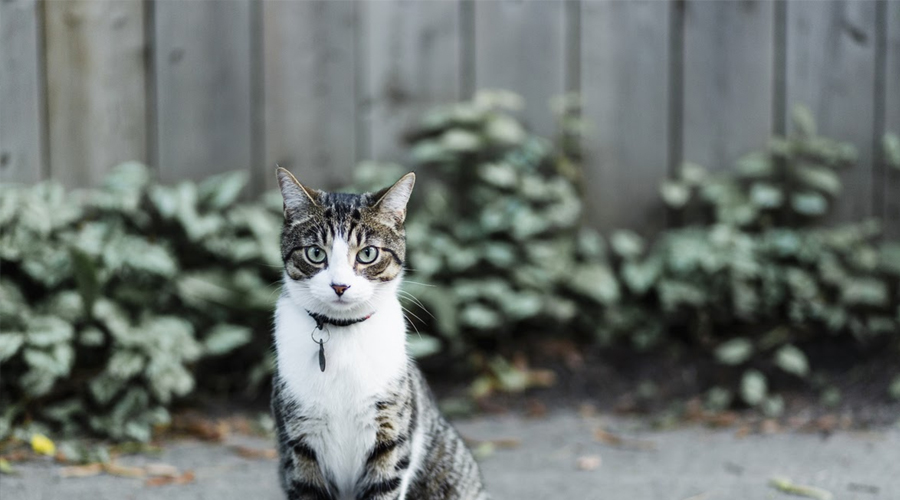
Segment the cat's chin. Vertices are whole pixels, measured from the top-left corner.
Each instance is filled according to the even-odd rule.
[[[331,301],[325,302],[319,300],[315,300],[310,303],[306,309],[311,312],[321,314],[338,319],[353,319],[369,315],[374,312],[373,306],[366,302]]]

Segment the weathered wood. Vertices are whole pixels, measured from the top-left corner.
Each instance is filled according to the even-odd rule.
[[[770,0],[747,0],[739,2],[715,2],[700,0],[688,0],[685,5],[684,26],[683,145],[683,160],[701,164],[711,170],[731,169],[735,160],[748,152],[764,148],[772,132],[774,48],[774,2]]]
[[[274,164],[278,164],[290,169],[303,182],[316,188],[331,189],[347,184],[357,160],[356,116],[357,102],[356,94],[355,35],[358,29],[358,4],[350,2],[313,1],[293,2],[269,2],[263,3],[265,90],[265,162],[254,169],[264,176],[266,187],[275,187]]]
[[[900,2],[894,1],[887,1],[886,6],[887,11],[886,20],[885,69],[884,74],[879,76],[885,79],[884,126],[885,130],[900,135]],[[900,239],[900,170],[887,168],[884,172],[884,206],[882,215],[885,223],[885,236],[894,239]]]
[[[253,95],[251,53],[251,2],[244,0],[217,1],[213,0],[183,1],[159,0],[155,2],[156,46],[155,54],[157,110],[157,158],[161,178],[165,181],[202,178],[212,174],[235,170],[248,170],[253,163]]]
[[[458,1],[388,0],[366,3],[366,37],[365,50],[366,71],[363,101],[367,104],[366,120],[371,158],[381,161],[402,161],[407,150],[401,138],[409,128],[415,125],[425,111],[438,104],[458,101],[461,97],[460,54],[460,14]]]
[[[540,135],[551,137],[558,131],[556,121],[548,106],[549,98],[565,93],[565,64],[566,60],[565,41],[565,2],[557,0],[520,1],[514,0],[475,1],[475,77],[476,89],[497,88],[512,90],[522,95],[527,106],[523,113],[523,118],[529,127]]]
[[[587,163],[585,170],[585,200],[591,225],[606,230],[614,228],[630,228],[648,234],[665,226],[665,212],[659,200],[658,186],[667,177],[668,161],[668,55],[670,3],[651,1],[624,2],[587,2],[582,5],[581,86],[584,103],[584,116],[592,125],[585,139]]]
[[[44,87],[39,24],[38,0],[14,0],[0,3],[0,84],[0,101],[2,105],[0,116],[0,183],[33,183],[43,178],[45,166],[43,132],[43,105],[42,100]]]
[[[146,159],[146,112],[144,14],[141,0],[73,0],[45,2],[46,57],[50,176],[70,186],[88,186],[96,184],[109,169],[122,161]]]
[[[820,135],[851,142],[859,152],[859,165],[842,173],[844,193],[828,221],[855,221],[873,215],[872,199],[873,169],[874,87],[876,50],[876,2],[864,2],[842,0],[823,2],[787,2],[787,67],[786,71],[787,103],[790,109],[799,104],[808,106],[816,118]]]

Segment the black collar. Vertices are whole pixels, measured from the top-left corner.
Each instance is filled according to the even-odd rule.
[[[374,313],[374,312],[362,318],[348,319],[338,319],[327,317],[327,316],[309,311],[306,311],[312,319],[313,318],[316,323],[319,330],[323,329],[324,325],[331,325],[339,327],[345,327],[362,322],[370,318]]]

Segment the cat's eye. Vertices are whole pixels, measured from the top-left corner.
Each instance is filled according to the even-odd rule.
[[[377,248],[373,246],[369,246],[362,249],[357,255],[357,261],[363,264],[369,264],[375,261],[378,256],[379,252]]]
[[[326,255],[325,251],[321,248],[317,246],[310,246],[305,248],[305,256],[310,262],[315,264],[319,264],[323,263],[326,259]]]

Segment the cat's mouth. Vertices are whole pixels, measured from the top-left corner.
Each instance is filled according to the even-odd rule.
[[[349,300],[343,297],[339,297],[326,302],[327,306],[336,310],[342,311],[348,311],[356,308],[360,306],[361,302],[354,300]]]

